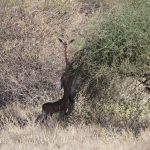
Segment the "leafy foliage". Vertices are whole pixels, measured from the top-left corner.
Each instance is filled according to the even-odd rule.
[[[99,122],[105,126],[110,124],[116,126],[127,126],[133,129],[135,125],[140,126],[140,122],[144,122],[143,114],[148,115],[148,105],[149,101],[146,103],[141,105],[143,97],[139,94],[144,90],[139,88],[140,83],[137,82],[139,78],[145,78],[150,79],[150,63],[149,59],[150,53],[150,18],[148,14],[150,13],[150,3],[145,0],[145,3],[140,1],[130,1],[122,2],[119,8],[117,10],[116,8],[106,13],[103,19],[98,16],[93,19],[89,28],[86,33],[86,40],[85,44],[81,50],[77,53],[73,59],[72,63],[75,69],[76,75],[79,80],[79,91],[84,95],[86,104],[91,107],[89,111],[95,121]]]
[[[102,83],[106,87],[106,91],[116,75],[121,76],[127,76],[142,77],[146,74],[149,75],[149,70],[150,62],[147,57],[150,56],[150,28],[149,23],[150,25],[150,19],[148,15],[150,12],[149,8],[150,4],[148,3],[135,3],[135,5],[126,5],[124,4],[120,10],[113,10],[104,17],[107,19],[100,19],[99,16],[92,22],[91,26],[92,30],[89,31],[87,35],[87,40],[83,49],[75,56],[73,64],[77,65],[78,74],[81,78],[83,84],[82,87],[83,90],[86,84],[86,91],[85,89],[86,94],[90,95],[95,93],[95,85],[97,85],[97,88],[102,86]]]

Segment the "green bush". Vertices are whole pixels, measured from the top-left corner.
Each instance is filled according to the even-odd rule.
[[[85,44],[81,50],[77,53],[73,59],[72,63],[75,69],[76,75],[79,81],[79,90],[85,97],[85,102],[92,107],[91,108],[90,112],[95,120],[103,124],[126,125],[131,126],[132,122],[134,127],[140,122],[138,121],[143,121],[142,115],[146,112],[146,105],[140,105],[141,101],[140,94],[128,94],[135,91],[137,85],[132,81],[145,76],[145,75],[150,76],[150,69],[149,71],[150,61],[147,59],[150,55],[150,25],[150,18],[148,14],[150,14],[150,4],[147,0],[143,1],[128,1],[120,3],[120,7],[116,9],[116,8],[105,14],[104,18],[97,17],[93,19],[90,28],[87,32],[85,37],[87,37]],[[129,81],[133,84],[134,88],[130,91],[131,86],[126,85]],[[127,86],[120,88],[123,83]],[[123,97],[121,96],[121,92],[124,92]],[[137,121],[135,126],[134,122],[135,119]]]
[[[84,47],[81,51],[79,51],[75,58],[73,63],[78,66],[76,67],[82,82],[81,89],[86,89],[86,94],[91,94],[100,86],[102,86],[102,82],[108,88],[107,84],[110,85],[109,80],[111,83],[113,79],[118,75],[118,77],[123,76],[127,76],[142,77],[146,74],[149,74],[149,69],[148,67],[150,64],[148,57],[150,54],[150,46],[149,48],[150,40],[150,19],[148,14],[150,13],[150,4],[146,1],[142,3],[138,2],[133,4],[129,3],[125,5],[125,4],[118,10],[113,10],[104,17],[107,19],[101,19],[98,17],[92,22],[91,26],[92,30],[89,31],[87,35],[88,37]]]

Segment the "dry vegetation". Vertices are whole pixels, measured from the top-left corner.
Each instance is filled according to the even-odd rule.
[[[71,59],[86,43],[89,38],[84,36],[93,36],[96,31],[92,29],[98,24],[93,25],[97,19],[101,20],[105,20],[105,13],[115,9],[122,9],[118,0],[88,0],[48,0],[23,0],[5,0],[0,2],[0,91],[0,150],[23,149],[40,149],[44,150],[59,149],[68,150],[72,149],[95,150],[99,149],[104,150],[130,150],[146,150],[150,149],[149,112],[150,105],[148,100],[150,95],[144,92],[144,88],[136,79],[130,78],[125,79],[116,78],[115,82],[119,83],[115,92],[118,94],[115,98],[117,99],[119,94],[122,101],[117,104],[109,101],[112,97],[111,93],[108,94],[110,97],[107,97],[107,91],[105,89],[110,82],[104,80],[100,80],[105,87],[100,88],[99,93],[103,98],[90,104],[91,98],[87,99],[79,92],[73,114],[65,118],[66,122],[62,122],[58,114],[54,115],[52,119],[48,121],[47,125],[42,125],[38,122],[41,116],[41,107],[44,102],[55,101],[61,98],[62,92],[60,89],[60,79],[65,67],[65,63],[63,47],[57,39],[60,38],[67,40],[75,39],[74,43],[69,45],[69,55]],[[140,94],[141,101],[135,101],[141,105],[136,105],[136,109],[132,107],[132,98]],[[106,68],[100,68],[101,72],[106,71]],[[110,86],[114,88],[113,82]],[[141,130],[142,126],[146,131]],[[126,102],[123,100],[129,98]],[[108,98],[108,102],[104,99]],[[133,113],[136,115],[132,117]],[[37,122],[35,123],[36,118]]]
[[[3,150],[7,149],[8,150],[14,149],[29,150],[35,149],[36,150],[59,150],[88,150],[99,150],[97,149],[104,150],[117,150],[115,149],[122,150],[149,150],[150,148],[150,142],[149,144],[150,137],[150,133],[149,129],[144,132],[142,131],[138,138],[135,138],[130,132],[118,131],[117,130],[112,132],[112,131],[111,127],[109,130],[105,130],[99,126],[94,125],[88,126],[83,125],[75,126],[68,126],[64,128],[61,126],[57,124],[56,123],[54,127],[51,126],[45,127],[38,126],[34,127],[31,125],[29,125],[23,129],[21,129],[17,127],[9,127],[2,131],[1,130],[0,137],[0,149]]]
[[[148,127],[145,131],[141,130],[140,134],[136,137],[131,131],[122,129],[120,128],[116,128],[109,126],[106,128],[101,127],[101,125],[97,125],[93,124],[87,125],[83,122],[77,118],[74,118],[74,123],[68,124],[63,121],[55,119],[58,117],[53,117],[51,121],[50,119],[47,124],[34,124],[35,118],[35,114],[41,111],[39,106],[26,105],[26,106],[19,103],[15,103],[0,111],[4,116],[1,115],[1,123],[4,122],[5,124],[0,131],[0,149],[3,150],[7,149],[8,150],[17,149],[28,150],[33,149],[40,150],[38,149],[46,150],[51,149],[58,150],[56,149],[64,150],[68,150],[72,149],[79,150],[77,149],[85,150],[89,149],[90,150],[95,150],[99,149],[104,150],[117,150],[115,149],[124,150],[148,150],[150,147],[149,141],[150,139],[150,132]]]

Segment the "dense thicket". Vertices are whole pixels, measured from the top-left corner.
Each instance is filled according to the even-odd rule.
[[[100,19],[98,15],[91,25],[92,30],[89,30],[87,34],[87,39],[85,44],[82,50],[78,52],[74,59],[74,64],[77,65],[78,76],[81,78],[81,89],[84,89],[86,95],[90,95],[97,94],[93,98],[97,95],[101,95],[98,89],[104,88],[108,91],[110,86],[114,86],[113,82],[118,83],[114,80],[117,76],[120,77],[127,76],[138,77],[140,78],[145,76],[149,78],[150,74],[150,41],[150,18],[148,14],[150,13],[150,6],[149,2],[145,0],[145,2],[138,1],[133,1],[123,5],[116,12],[116,9],[111,11],[105,15],[104,19]]]
[[[113,9],[106,13],[103,18],[100,18],[99,15],[93,19],[91,25],[85,34],[86,40],[85,44],[82,49],[75,56],[72,62],[74,66],[77,78],[79,81],[79,91],[84,95],[85,99],[84,99],[87,106],[86,110],[90,117],[104,125],[127,126],[133,129],[135,126],[139,127],[147,124],[148,117],[149,101],[148,102],[149,96],[145,94],[145,89],[142,83],[148,85],[150,78],[150,16],[147,14],[150,14],[150,4],[148,0],[143,1],[130,1],[122,2],[120,6],[119,4],[117,9]]]

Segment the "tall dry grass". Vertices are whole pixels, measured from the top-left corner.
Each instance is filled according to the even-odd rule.
[[[34,127],[33,125],[29,125],[23,129],[14,126],[8,127],[4,130],[0,132],[0,149],[3,150],[7,149],[8,150],[16,149],[27,150],[62,150],[97,150],[117,150],[115,149],[122,150],[149,150],[150,148],[150,142],[149,144],[150,136],[150,132],[148,128],[146,131],[142,131],[138,138],[135,138],[131,132],[120,131],[120,132],[116,130],[112,132],[112,129],[106,130],[102,128],[99,126],[94,125],[86,126],[85,125],[71,126],[63,127],[58,125],[57,123],[53,126],[52,127],[52,122],[51,124],[46,127],[47,126],[38,126]]]
[[[142,131],[135,137],[132,131],[124,130],[120,128],[115,128],[108,125],[107,128],[103,128],[99,125],[92,124],[88,125],[85,124],[84,120],[79,120],[83,117],[80,116],[82,113],[85,118],[84,110],[79,105],[77,109],[79,113],[79,119],[77,114],[73,116],[73,122],[67,123],[59,120],[57,115],[52,117],[52,121],[49,117],[47,123],[48,124],[41,124],[39,123],[35,124],[35,120],[37,116],[41,114],[41,104],[37,105],[26,105],[16,102],[0,110],[1,118],[0,116],[1,121],[0,140],[0,149],[3,150],[7,149],[8,150],[16,149],[27,150],[33,149],[38,150],[40,149],[45,150],[58,150],[56,149],[69,150],[71,149],[76,150],[95,150],[99,149],[104,150],[117,150],[115,149],[124,150],[148,150],[150,147],[149,141],[150,139],[150,133],[149,129]]]
[[[91,118],[85,118],[87,112],[79,105],[76,109],[78,110],[74,116],[72,122],[68,123],[64,122],[60,120],[58,115],[53,116],[51,120],[49,117],[46,124],[40,124],[40,122],[35,123],[36,117],[41,114],[41,104],[36,105],[28,104],[23,104],[15,102],[0,110],[0,115],[1,113],[0,120],[1,124],[0,133],[0,149],[3,150],[7,149],[8,150],[16,149],[27,150],[33,149],[38,150],[58,150],[56,149],[69,150],[71,149],[76,150],[95,150],[99,149],[104,150],[117,150],[115,149],[124,150],[148,150],[150,147],[149,141],[150,139],[150,133],[149,129],[140,132],[140,133],[136,138],[132,131],[126,130],[126,131],[120,128],[114,128],[110,126],[103,128],[99,125],[89,124],[91,125],[85,125],[84,118],[87,122]],[[81,114],[83,114],[83,120],[81,115]]]

